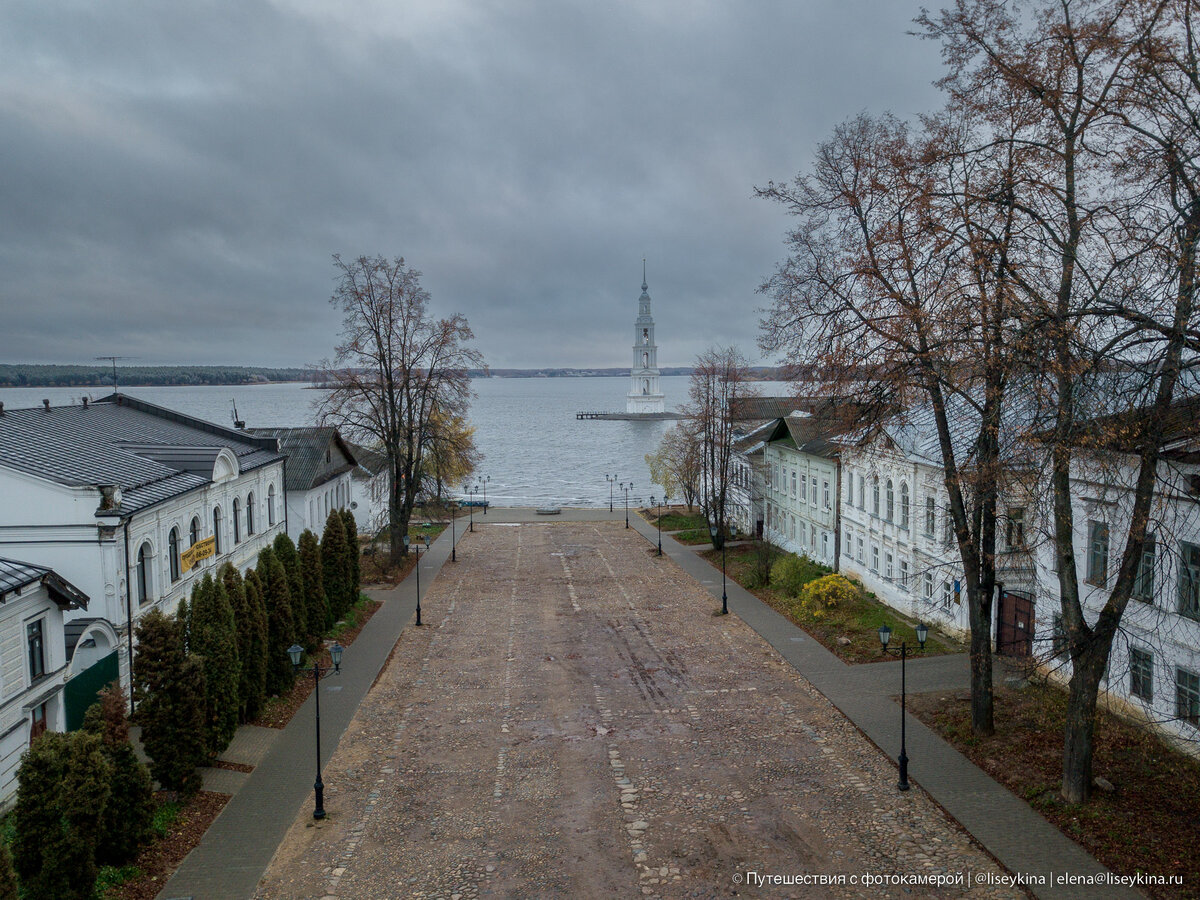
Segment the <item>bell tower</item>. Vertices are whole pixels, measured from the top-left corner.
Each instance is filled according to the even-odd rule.
[[[646,280],[645,261],[643,259],[643,275],[642,292],[639,298],[639,313],[635,323],[635,340],[633,348],[633,364],[631,370],[631,388],[627,398],[627,414],[661,413],[665,412],[664,396],[659,383],[660,373],[657,364],[657,348],[654,332],[654,323],[651,313],[651,301]]]

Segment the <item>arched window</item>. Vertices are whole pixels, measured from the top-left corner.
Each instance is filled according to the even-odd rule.
[[[902,481],[900,487],[900,527],[907,530],[909,528],[910,506],[910,502],[909,489],[907,483]]]
[[[217,555],[222,552],[221,545],[221,511],[219,506],[213,508],[213,523],[214,550]]]
[[[274,485],[270,484],[268,491],[267,500],[268,526],[275,526],[275,499],[276,493]]]
[[[872,515],[878,518],[880,511],[880,489],[879,478],[877,475],[872,478]]]
[[[175,582],[179,580],[181,576],[180,546],[180,535],[177,527],[172,527],[169,533],[168,540],[168,550],[170,574],[171,581]]]
[[[255,527],[254,522],[254,495],[252,491],[247,495],[246,508],[246,528],[247,536],[253,535]]]
[[[194,517],[191,521],[189,532],[189,546],[194,546],[200,539],[200,521],[198,517]]]
[[[890,522],[894,521],[894,494],[893,481],[889,478],[886,482],[886,520]]]
[[[152,552],[149,542],[142,544],[138,551],[136,570],[136,578],[137,598],[139,605],[144,605],[151,599],[152,585],[152,576],[150,559]]]
[[[238,498],[234,498],[232,505],[232,513],[233,537],[235,544],[240,542],[240,502]]]

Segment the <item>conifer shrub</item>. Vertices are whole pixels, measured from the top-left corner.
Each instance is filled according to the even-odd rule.
[[[808,583],[829,573],[829,569],[811,560],[805,556],[798,556],[792,553],[786,553],[775,560],[771,567],[770,581],[773,588],[787,597],[797,597]]]
[[[327,518],[320,546],[325,591],[330,610],[330,617],[327,623],[327,628],[343,618],[352,603],[350,592],[353,588],[349,582],[349,570],[345,529],[341,516],[334,511]]]
[[[821,618],[827,615],[829,610],[848,605],[859,597],[858,589],[840,574],[830,574],[809,582],[799,594],[801,611],[814,619]]]
[[[19,900],[16,877],[13,861],[6,842],[0,839],[0,900]]]
[[[310,631],[315,639],[313,645],[314,649],[320,637],[328,628],[329,611],[326,596],[320,547],[315,533],[307,529],[300,535],[299,554],[304,591],[304,603]]]
[[[293,643],[298,643],[307,647],[313,644],[311,629],[307,621],[307,611],[304,602],[304,587],[300,561],[295,544],[286,533],[279,533],[273,543],[274,552],[283,565],[288,579],[290,597],[292,601],[291,608],[295,633]]]
[[[178,620],[157,610],[152,610],[141,618],[137,627],[138,648],[134,658],[133,674],[136,710],[132,719],[142,727],[142,744],[151,761],[150,772],[165,791],[189,795],[200,789],[200,778],[195,768],[206,759],[205,726],[206,703],[203,665],[197,658],[188,658],[184,651],[183,630]]]
[[[294,624],[289,583],[283,564],[269,547],[259,552],[258,575],[264,586],[264,596],[267,614],[267,651],[266,696],[279,696],[290,690],[294,682],[294,670],[287,650],[294,642]]]
[[[350,564],[349,572],[350,584],[349,594],[351,606],[358,602],[361,589],[361,551],[359,543],[357,525],[352,510],[348,509],[342,509],[342,515],[347,544],[348,559]]]
[[[111,768],[101,749],[100,737],[79,731],[68,734],[49,732],[34,741],[22,759],[18,774],[15,839],[13,846],[15,867],[24,897],[63,900],[91,900],[97,873],[96,854],[101,818],[110,795]]]
[[[197,656],[202,659],[205,670],[205,744],[209,756],[217,755],[229,745],[237,729],[239,704],[240,662],[237,631],[232,608],[222,579],[214,579],[207,572],[192,592],[189,650],[189,656]]]
[[[101,749],[111,767],[110,796],[102,814],[95,860],[101,865],[119,866],[132,860],[149,838],[154,809],[153,786],[148,769],[137,757],[129,739],[129,726],[125,695],[119,683],[115,682],[100,692],[98,701],[86,711],[82,730],[97,735],[101,741]]]
[[[245,575],[244,586],[246,601],[246,619],[239,630],[246,630],[250,654],[248,658],[247,689],[244,699],[244,721],[251,721],[259,716],[267,696],[266,690],[269,652],[269,629],[264,586],[256,570],[250,568]]]

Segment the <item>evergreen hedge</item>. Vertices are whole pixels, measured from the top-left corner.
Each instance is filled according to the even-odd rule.
[[[238,725],[240,665],[237,630],[231,605],[222,579],[215,579],[208,572],[193,588],[190,611],[188,655],[202,658],[205,674],[205,743],[208,754],[214,756],[226,748],[232,740]]]
[[[246,603],[246,617],[239,630],[248,632],[246,637],[250,652],[247,682],[247,693],[243,696],[245,721],[251,721],[259,715],[267,696],[267,683],[269,640],[269,629],[264,585],[256,570],[247,570],[243,584]]]
[[[264,597],[267,611],[268,637],[266,692],[267,696],[279,696],[290,690],[294,682],[294,671],[287,649],[294,643],[295,632],[288,576],[281,561],[271,548],[265,548],[260,552],[258,564],[258,575],[264,586]]]
[[[325,588],[321,552],[317,537],[313,531],[307,529],[300,535],[299,548],[299,556],[303,585],[305,610],[310,632],[319,637],[328,628],[329,610]]]
[[[320,545],[324,584],[326,596],[330,610],[326,628],[328,628],[343,618],[352,602],[350,599],[352,587],[350,583],[345,528],[342,518],[334,510],[327,518]]]
[[[321,633],[322,629],[311,630],[307,621],[307,613],[304,601],[304,586],[300,562],[295,544],[286,533],[279,533],[273,543],[274,552],[283,565],[288,581],[294,629],[293,642],[308,647],[315,647],[315,637]]]

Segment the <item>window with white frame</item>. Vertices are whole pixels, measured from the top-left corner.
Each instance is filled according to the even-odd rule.
[[[847,493],[846,502],[847,506],[853,505],[854,487],[854,475],[853,471],[847,471]]]
[[[893,554],[890,552],[886,552],[885,555],[884,578],[890,581],[894,579],[894,571]]]
[[[797,474],[796,470],[792,470],[791,475],[791,495],[794,500],[797,496]]]
[[[860,510],[865,510],[865,477],[860,474],[858,481],[858,501],[857,505]]]
[[[1180,567],[1178,593],[1178,613],[1193,618],[1200,618],[1200,546],[1183,541],[1180,546]]]
[[[152,592],[151,548],[149,543],[143,543],[139,548],[137,557],[136,574],[137,597],[139,604],[144,604],[150,601]]]
[[[934,596],[934,575],[930,572],[926,572],[924,578],[924,588],[923,592],[924,598],[932,604]]]
[[[1148,702],[1153,701],[1153,656],[1151,652],[1131,646],[1129,663],[1130,677],[1130,694]]]
[[[872,507],[871,511],[873,516],[878,518],[880,513],[880,487],[879,478],[877,475],[872,477]]]
[[[26,624],[26,634],[27,656],[29,667],[29,679],[31,684],[46,676],[46,668],[43,619],[39,618]]]
[[[858,537],[856,546],[857,550],[856,558],[858,563],[864,563],[864,540],[862,537]]]
[[[193,517],[190,524],[189,535],[189,546],[194,546],[200,539],[201,529],[199,517]]]
[[[900,528],[907,530],[909,527],[910,511],[910,500],[909,489],[907,483],[902,481],[900,485]]]
[[[1089,523],[1089,549],[1086,581],[1091,584],[1103,587],[1107,582],[1107,578],[1109,547],[1109,530],[1106,523],[1093,521]]]
[[[942,582],[942,603],[944,607],[950,607],[953,601],[953,591],[951,581],[944,579]]]
[[[830,482],[827,480],[823,480],[822,485],[822,491],[823,507],[828,510],[831,506]]]
[[[934,498],[931,496],[926,498],[925,513],[925,533],[927,537],[932,538],[936,535],[936,503]]]
[[[817,539],[817,530],[815,525],[810,524],[809,528],[810,534],[810,548],[814,554],[816,553]]]
[[[885,517],[887,522],[894,522],[894,494],[893,481],[889,478],[886,482],[886,494],[885,499],[886,503],[885,510],[886,514]]]
[[[1156,540],[1154,535],[1148,533],[1145,537],[1142,554],[1139,562],[1131,595],[1135,599],[1152,605],[1154,601],[1156,568]]]
[[[902,557],[899,561],[899,577],[898,582],[901,589],[906,591],[908,590],[909,568],[909,561]]]
[[[1176,671],[1176,715],[1180,720],[1200,729],[1200,674],[1183,668],[1179,666]]]
[[[816,475],[810,477],[810,504],[815,507],[818,503],[818,488]]]
[[[877,574],[879,571],[879,561],[880,553],[878,545],[872,545],[871,552],[871,571]]]

